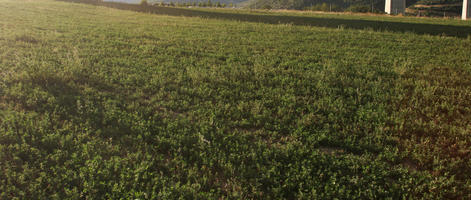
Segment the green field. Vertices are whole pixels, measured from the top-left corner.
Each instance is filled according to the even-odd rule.
[[[116,4],[95,5],[47,0],[0,0],[0,199],[333,199],[471,199],[471,21],[357,15],[254,11],[247,10],[155,8]]]

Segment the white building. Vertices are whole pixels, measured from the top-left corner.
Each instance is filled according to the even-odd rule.
[[[470,19],[471,17],[471,2],[468,1],[470,0],[463,0],[462,17],[463,20]]]

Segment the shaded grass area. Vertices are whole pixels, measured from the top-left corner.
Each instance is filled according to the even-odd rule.
[[[335,28],[362,29],[368,29],[376,31],[407,32],[418,34],[449,36],[464,38],[470,37],[471,33],[471,27],[469,24],[459,25],[441,24],[421,23],[419,18],[415,22],[399,21],[382,21],[374,17],[359,19],[344,17],[345,18],[323,16],[279,15],[267,12],[252,13],[215,11],[207,10],[165,7],[153,6],[147,6],[110,2],[99,2],[75,0],[71,0],[72,2],[85,3],[127,10],[142,12],[176,16],[199,17],[250,22],[273,24],[287,24],[322,27]]]
[[[95,6],[43,0],[37,1],[20,1],[0,0],[0,171],[0,198],[81,199],[85,198],[200,199],[228,198],[233,199],[384,199],[466,199],[470,197],[470,106],[471,44],[468,39],[358,29],[335,29],[323,27],[299,26],[140,13]]]

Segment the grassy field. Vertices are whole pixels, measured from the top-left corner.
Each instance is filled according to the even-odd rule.
[[[147,8],[117,4],[94,5],[46,0],[0,0],[0,199],[324,199],[471,199],[471,35],[471,21],[300,13],[283,13],[201,9]]]

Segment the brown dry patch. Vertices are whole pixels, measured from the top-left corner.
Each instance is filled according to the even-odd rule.
[[[229,179],[225,179],[221,180],[221,188],[224,193],[227,194],[241,193],[242,189],[241,185],[235,178],[231,178]]]
[[[0,109],[3,110],[7,108],[7,104],[4,96],[0,96]]]
[[[36,44],[40,42],[39,40],[29,35],[20,35],[22,36],[17,36],[15,39],[15,41],[25,42],[27,43]]]
[[[8,80],[11,80],[14,74],[14,72],[10,70],[0,70],[0,83],[4,82],[2,83],[8,82]]]
[[[337,156],[345,153],[346,151],[344,149],[337,147],[330,147],[322,146],[318,148],[322,153],[333,156]]]
[[[288,144],[292,144],[294,143],[299,144],[299,142],[295,137],[291,136],[287,135],[289,136],[284,136],[274,140],[271,140],[269,144],[271,146],[278,147],[276,148],[281,148]]]
[[[418,167],[416,163],[411,160],[406,158],[407,159],[404,159],[401,163],[402,167],[403,166],[411,172],[413,171],[417,171],[418,169]]]

